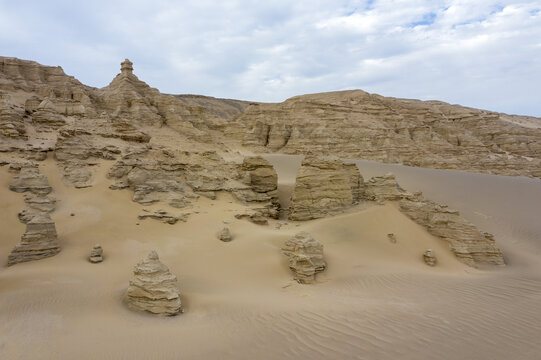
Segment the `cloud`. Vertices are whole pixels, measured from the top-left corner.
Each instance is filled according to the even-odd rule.
[[[36,60],[49,65],[59,65],[86,84],[98,87],[105,86],[119,70],[119,64],[126,56],[133,61],[136,74],[150,85],[168,93],[193,93],[261,101],[280,101],[298,94],[356,88],[391,96],[440,100],[492,110],[541,116],[541,104],[538,100],[538,83],[541,78],[541,67],[536,59],[541,58],[541,6],[538,1],[447,0],[303,1],[275,1],[269,2],[233,0],[213,1],[113,1],[97,0],[92,2],[36,1],[16,2],[0,0],[0,47],[4,55]]]

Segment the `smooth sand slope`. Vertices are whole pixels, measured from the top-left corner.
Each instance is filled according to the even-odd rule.
[[[0,168],[0,196],[2,207],[0,249],[0,359],[305,359],[538,359],[541,348],[541,227],[538,217],[541,209],[541,180],[413,168],[358,161],[364,179],[393,170],[400,184],[410,191],[421,190],[431,199],[452,205],[483,230],[493,232],[506,257],[508,267],[478,270],[459,263],[443,243],[401,214],[392,203],[383,206],[364,204],[340,216],[301,223],[290,222],[276,230],[276,220],[266,227],[233,218],[234,210],[242,208],[226,193],[217,200],[199,199],[188,222],[170,225],[151,220],[136,220],[143,206],[131,201],[131,190],[111,191],[105,173],[112,163],[102,162],[92,188],[77,190],[64,185],[51,158],[39,167],[54,188],[52,195],[60,201],[53,215],[63,250],[56,257],[5,267],[5,259],[24,231],[16,216],[23,207],[23,195],[7,190],[12,176],[5,167]],[[162,261],[179,277],[185,313],[169,319],[130,311],[122,301],[134,265],[152,249],[157,250]],[[328,269],[318,276],[316,285],[295,284],[280,249],[285,240],[304,229],[324,244]],[[300,162],[300,156],[269,155],[279,174],[280,194],[285,203]],[[103,245],[105,262],[93,265],[86,260],[94,243]],[[423,264],[421,253],[429,247],[434,249],[440,263],[433,269]],[[227,219],[235,240],[229,243],[220,242],[215,235],[224,225]],[[395,233],[399,242],[390,244],[386,233]],[[166,204],[149,207],[167,209]]]

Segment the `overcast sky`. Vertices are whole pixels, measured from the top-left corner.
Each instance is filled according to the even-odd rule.
[[[278,102],[299,94],[349,89],[361,89],[386,96],[439,100],[508,113],[541,116],[541,1],[445,0],[378,1],[294,0],[246,1],[242,0],[152,1],[72,1],[34,1],[0,0],[0,55],[32,60],[48,65],[58,65],[85,84],[97,87],[106,86],[119,71],[121,61],[128,57],[134,64],[134,72],[142,80],[166,93],[187,93],[248,100]]]

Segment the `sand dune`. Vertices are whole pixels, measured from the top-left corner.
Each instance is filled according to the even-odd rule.
[[[541,180],[415,168],[357,161],[364,178],[393,171],[401,185],[411,191],[422,190],[427,197],[454,207],[483,230],[493,232],[505,255],[507,267],[476,270],[457,261],[446,245],[399,212],[394,204],[360,206],[339,216],[301,223],[290,222],[276,230],[274,220],[266,227],[235,219],[232,210],[241,207],[226,193],[214,201],[202,197],[196,204],[187,223],[168,225],[152,220],[136,220],[143,206],[131,201],[131,191],[109,191],[105,173],[111,162],[101,162],[93,187],[79,190],[64,186],[53,159],[48,159],[39,167],[54,188],[53,194],[59,201],[54,217],[63,251],[57,256],[6,268],[4,261],[0,267],[0,359],[207,359],[212,357],[230,359],[391,359],[538,359],[541,348],[538,336],[541,330],[541,225],[537,219],[541,209]],[[185,313],[170,319],[132,312],[121,302],[134,266],[151,249],[156,249],[162,260],[179,279]],[[293,281],[285,257],[278,251],[284,241],[303,229],[324,243],[328,269],[319,275],[316,285],[300,285]],[[23,196],[7,190],[11,175],[4,166],[0,170],[0,196],[2,203],[0,258],[5,259],[25,229],[16,216],[23,207]],[[268,155],[279,174],[281,200],[288,197],[301,157]],[[86,260],[94,243],[103,245],[105,262],[93,265]],[[434,248],[440,264],[433,269],[424,264],[420,254],[428,247]],[[222,244],[216,237],[225,220],[230,220],[234,241]],[[386,234],[394,232],[399,242],[389,243]],[[170,208],[161,204],[147,208]]]

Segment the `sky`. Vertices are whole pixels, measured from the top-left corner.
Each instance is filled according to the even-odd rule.
[[[128,57],[134,64],[134,73],[142,80],[164,93],[179,94],[197,94],[254,101],[277,102],[302,94],[351,89],[359,89],[386,96],[435,100],[513,114],[541,116],[541,0],[518,1],[468,0],[368,0],[363,1],[321,0],[294,0],[250,1],[246,0],[146,1],[0,0],[0,55],[36,61],[46,65],[58,65],[85,84],[96,87],[106,86],[120,70],[120,62]]]

